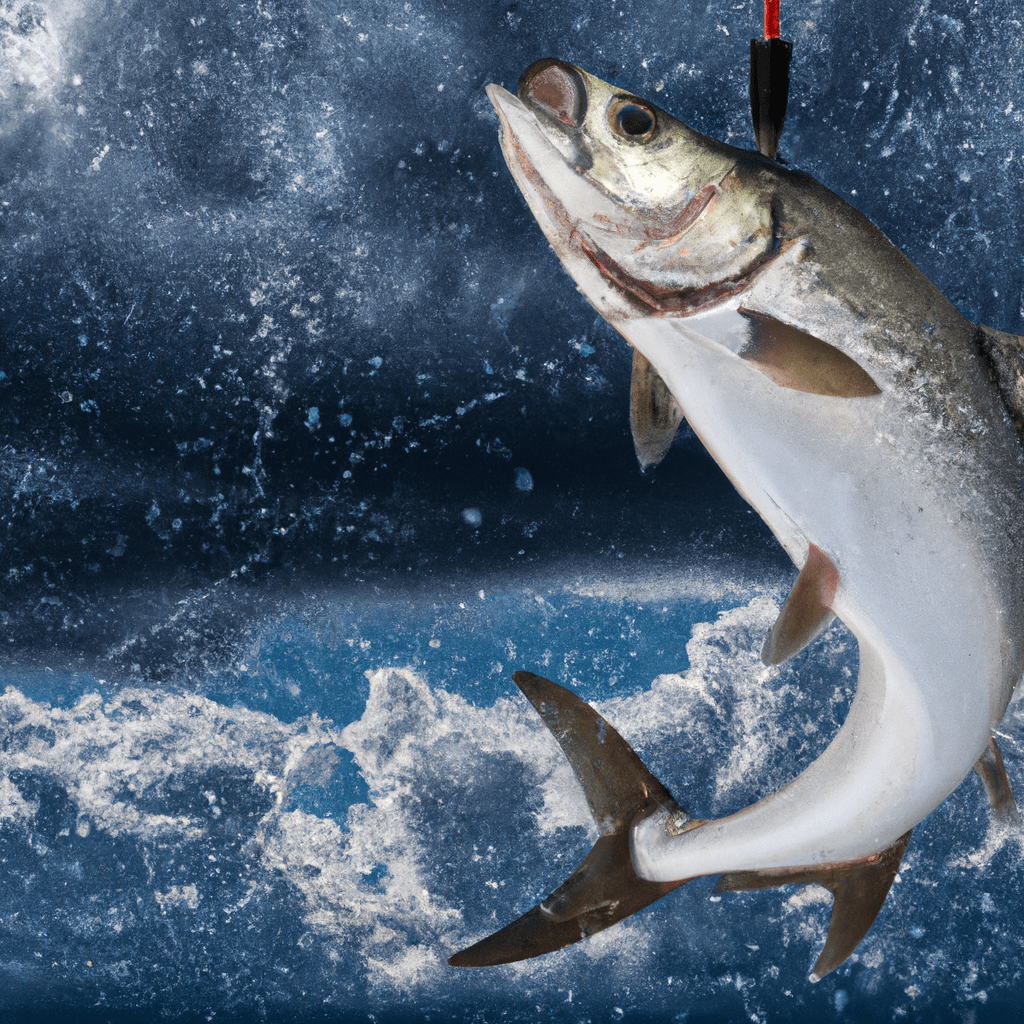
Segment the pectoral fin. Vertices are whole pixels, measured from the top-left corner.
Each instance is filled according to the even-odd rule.
[[[741,308],[740,313],[751,324],[748,345],[738,354],[779,386],[814,394],[845,398],[866,397],[881,394],[880,390],[867,372],[856,362],[837,348],[807,333],[764,314]]]
[[[834,616],[831,607],[838,587],[839,575],[836,566],[816,545],[810,543],[808,557],[780,614],[764,642],[761,653],[761,661],[767,665],[781,664],[798,653],[827,627]]]
[[[568,880],[540,904],[504,928],[452,956],[448,962],[455,967],[480,967],[514,962],[557,950],[605,929],[646,906],[687,881],[653,882],[639,878],[633,870],[630,853],[630,827],[634,819],[666,806],[683,819],[689,820],[664,786],[647,769],[628,743],[589,705],[559,685],[529,672],[516,672],[513,678],[561,745],[582,787],[601,834],[588,856]]]
[[[662,379],[652,365],[639,350],[634,349],[633,354],[630,396],[630,422],[635,450],[642,470],[661,461],[671,445],[683,417],[681,410]]]
[[[985,752],[973,768],[983,782],[990,801],[992,817],[997,823],[1004,825],[1021,825],[1022,817],[1014,797],[1008,776],[999,750],[994,737],[990,737],[989,743]]]
[[[892,885],[912,834],[912,829],[885,850],[861,860],[814,866],[724,873],[716,884],[715,892],[760,890],[788,884],[819,884],[833,893],[834,898],[831,918],[825,945],[810,975],[810,981],[816,982],[843,963],[866,935],[878,914]]]

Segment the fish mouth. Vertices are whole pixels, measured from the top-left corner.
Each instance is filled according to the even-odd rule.
[[[737,297],[752,286],[755,280],[777,259],[800,241],[794,240],[780,241],[774,236],[771,248],[751,262],[740,274],[689,289],[670,289],[639,278],[631,274],[584,233],[577,232],[578,241],[582,252],[597,269],[605,280],[638,303],[645,315],[684,317],[705,311]]]
[[[501,123],[501,146],[508,168],[535,218],[555,252],[573,275],[581,275],[580,285],[587,293],[589,285],[600,287],[604,281],[587,255],[586,245],[595,246],[585,238],[581,228],[582,212],[568,209],[566,196],[575,206],[585,207],[588,218],[613,223],[622,219],[622,207],[586,177],[585,168],[590,162],[569,133],[543,123],[559,117],[546,114],[539,116],[521,100],[499,85],[487,84],[486,91]],[[616,294],[622,296],[621,315],[634,315],[638,312],[636,299],[626,290],[615,288]],[[569,95],[565,92],[561,106],[563,116],[570,116],[578,107],[569,108]],[[545,64],[538,61],[532,68]]]
[[[569,132],[562,130],[544,130],[543,121],[550,119],[567,126],[567,122],[540,104],[528,104],[499,85],[492,83],[486,86],[485,91],[497,114],[502,128],[501,140],[503,152],[516,181],[520,184],[520,174],[529,169],[532,179],[541,180],[536,165],[542,157],[557,157],[578,176],[582,176],[591,164],[589,155]]]

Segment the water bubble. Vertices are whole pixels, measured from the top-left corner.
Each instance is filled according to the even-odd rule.
[[[467,508],[462,511],[462,518],[465,523],[474,529],[479,527],[482,522],[482,512],[477,508]]]

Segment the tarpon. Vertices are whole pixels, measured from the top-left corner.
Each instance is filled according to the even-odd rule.
[[[811,980],[840,965],[868,931],[892,883],[912,830],[977,767],[998,811],[1012,817],[1017,811],[993,737],[1024,667],[1024,455],[1018,434],[1024,398],[1021,339],[969,323],[870,221],[817,181],[766,158],[707,138],[648,102],[564,62],[548,59],[531,65],[519,82],[518,97],[489,85],[507,164],[551,245],[585,296],[634,349],[631,421],[642,466],[662,458],[682,417],[799,567],[799,576],[760,652],[765,664],[780,664],[806,646],[838,615],[859,641],[857,691],[844,724],[822,755],[776,794],[726,817],[706,822],[683,810],[606,721],[568,690],[523,672],[515,679],[562,744],[586,793],[602,836],[583,865],[557,892],[512,925],[451,958],[455,965],[475,966],[512,961],[556,949],[614,923],[690,878],[720,873],[719,891],[817,881],[835,894],[829,934]]]

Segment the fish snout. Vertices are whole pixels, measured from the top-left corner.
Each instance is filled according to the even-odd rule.
[[[518,98],[534,111],[556,120],[570,127],[581,127],[586,116],[588,96],[586,84],[582,75],[577,68],[565,62],[552,58],[545,58],[532,63],[520,77],[517,88]]]

